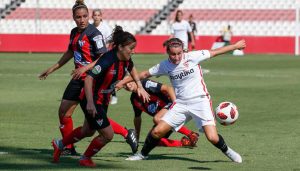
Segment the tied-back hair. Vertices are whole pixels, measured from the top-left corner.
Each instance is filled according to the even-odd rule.
[[[76,0],[75,4],[73,5],[72,9],[73,15],[74,13],[77,9],[84,8],[88,11],[88,9],[84,2],[84,0]]]
[[[112,40],[111,40],[113,44],[113,49],[117,49],[120,44],[123,47],[131,43],[136,42],[136,38],[130,33],[126,31],[124,31],[122,27],[117,25],[116,25],[112,34]]]
[[[166,47],[167,52],[169,52],[171,47],[181,47],[183,50],[183,43],[180,39],[176,38],[172,38],[168,40],[163,43],[163,46]]]
[[[183,14],[183,11],[181,10],[177,10],[176,12],[175,21],[178,22],[179,21],[178,16],[179,13]]]
[[[98,8],[96,9],[94,9],[92,14],[94,15],[95,12],[100,12],[98,13],[102,14],[102,10]]]

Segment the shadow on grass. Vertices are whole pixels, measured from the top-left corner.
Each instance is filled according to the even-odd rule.
[[[22,148],[18,148],[6,147],[0,146],[0,170],[35,170],[70,169],[87,169],[86,167],[82,167],[78,165],[79,156],[62,156],[58,164],[52,163],[52,157],[53,149],[38,149]],[[98,161],[104,161],[101,163],[97,162],[97,168],[108,170],[117,170],[128,169],[119,164],[118,165],[118,161],[107,160],[103,160],[97,157],[93,160]]]

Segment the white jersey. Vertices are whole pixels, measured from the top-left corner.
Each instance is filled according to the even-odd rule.
[[[209,94],[203,78],[202,70],[199,64],[200,62],[210,58],[210,54],[208,50],[201,50],[199,51],[193,51],[188,53],[184,53],[181,62],[177,65],[170,62],[169,59],[163,61],[149,69],[149,73],[153,76],[168,75],[176,94],[176,101],[187,101],[201,98],[204,96],[208,96]]]
[[[100,22],[100,23],[98,27],[96,27],[102,34],[104,38],[105,43],[107,44],[108,42],[111,38],[112,30],[108,24],[104,21]]]
[[[183,40],[184,46],[184,50],[187,50],[188,48],[188,32],[192,32],[192,29],[190,25],[187,21],[183,20],[180,22],[174,22],[171,27],[171,34],[173,34],[175,38],[179,38],[182,42]]]

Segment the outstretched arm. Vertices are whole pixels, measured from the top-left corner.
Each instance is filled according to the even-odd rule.
[[[80,68],[78,68],[74,70],[73,69],[71,74],[73,78],[74,79],[80,79],[81,75],[94,67],[94,66],[102,55],[103,54],[99,55],[98,55],[96,60],[92,62],[87,65]]]
[[[148,102],[150,98],[150,96],[144,89],[142,85],[140,80],[141,78],[138,74],[137,69],[136,71],[135,67],[133,67],[130,73],[131,77],[133,78],[136,83],[138,88],[137,89],[137,93],[139,97],[142,97],[143,101],[144,102]],[[122,86],[122,88],[124,84],[125,85],[124,83]]]
[[[132,77],[127,77],[117,83],[115,87],[116,89],[117,90],[121,90],[119,89],[123,88],[124,85],[134,80],[133,79]],[[151,76],[148,70],[144,71],[142,71],[138,76],[139,80],[140,80],[151,77]]]
[[[225,53],[235,50],[240,49],[238,50],[243,49],[246,47],[246,43],[245,40],[241,40],[239,41],[234,44],[226,46],[212,50],[209,51],[211,56],[211,58]]]
[[[65,52],[58,62],[46,70],[42,72],[39,76],[39,79],[42,80],[46,79],[49,74],[50,74],[64,65],[72,58],[73,58],[73,52],[70,50],[69,50]]]

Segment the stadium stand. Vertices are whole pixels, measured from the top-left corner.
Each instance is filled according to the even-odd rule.
[[[235,35],[260,36],[291,36],[295,35],[295,8],[296,0],[266,0],[262,1],[258,0],[186,0],[177,8],[183,10],[185,19],[191,14],[193,15],[198,27],[198,34],[203,35],[219,35],[221,29],[229,24],[231,25]],[[170,25],[175,15],[175,11],[170,14],[167,20],[163,21],[158,27],[150,33],[154,35],[161,35],[170,34]]]
[[[66,0],[62,1],[58,0],[44,0],[40,1],[32,0],[27,0],[21,4],[21,7],[17,9],[0,21],[0,33],[37,33],[46,34],[50,33],[55,34],[68,34],[71,29],[75,26],[70,9],[74,4],[74,0]],[[137,0],[113,0],[113,4],[111,0],[86,0],[86,5],[92,9],[99,8],[103,10],[105,20],[106,20],[112,28],[115,24],[123,26],[127,30],[133,33],[135,33],[140,30],[151,17],[160,9],[167,4],[168,0],[143,1]]]

